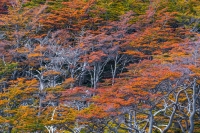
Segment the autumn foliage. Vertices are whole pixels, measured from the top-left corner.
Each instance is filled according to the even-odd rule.
[[[42,132],[55,133],[59,132],[86,133],[92,132],[99,133],[103,132],[124,133],[183,132],[187,132],[191,133],[199,131],[200,101],[200,91],[199,87],[200,83],[200,34],[200,25],[199,21],[200,11],[200,2],[195,0],[180,0],[176,1],[160,0],[128,0],[124,1],[102,0],[22,0],[0,1],[0,132],[33,132],[37,133]]]

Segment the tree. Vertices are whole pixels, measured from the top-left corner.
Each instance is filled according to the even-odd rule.
[[[199,130],[199,97],[200,93],[199,88],[199,29],[199,1],[190,0],[167,1],[127,0],[123,1],[103,0],[89,0],[85,1],[77,0],[59,0],[55,1],[51,0],[38,0],[28,1],[10,0],[4,7],[6,11],[0,16],[0,93],[0,120],[1,132],[71,132],[75,133],[80,132],[130,132],[128,133],[138,132],[142,133],[149,132],[194,132]]]
[[[11,81],[8,83],[13,84],[8,88],[4,88],[1,93],[1,124],[3,128],[3,131],[8,130],[6,131],[11,132],[11,130],[20,130],[24,131],[32,129],[26,126],[29,125],[30,127],[36,123],[32,123],[34,120],[34,116],[36,116],[37,104],[36,105],[37,97],[32,96],[33,94],[37,94],[37,82],[36,80],[32,80],[28,81],[23,78],[19,78],[15,81]]]

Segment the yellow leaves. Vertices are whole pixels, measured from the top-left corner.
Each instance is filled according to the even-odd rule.
[[[37,84],[37,80],[35,79],[31,79],[33,80],[27,80],[26,83],[27,84],[30,86],[30,85],[34,85]]]
[[[109,114],[107,113],[106,113],[102,107],[92,104],[89,106],[90,107],[84,109],[79,112],[79,117],[88,119],[97,118],[104,118]]]
[[[147,116],[143,114],[137,114],[136,119],[143,120],[147,118]]]
[[[40,45],[36,46],[36,47],[33,52],[28,54],[28,58],[36,58],[43,57],[43,56],[42,52],[46,50],[47,48]]]
[[[23,47],[24,48],[20,48],[16,49],[18,53],[23,53],[21,54],[25,53],[28,53],[30,51],[28,49]]]
[[[20,106],[19,108],[11,112],[11,111],[8,113],[12,113],[15,115],[9,119],[8,118],[8,122],[14,126],[15,128],[20,129],[26,129],[27,125],[29,126],[33,124],[32,123],[36,120],[36,117],[34,117],[35,113],[35,109],[33,108],[31,108],[27,106]]]
[[[4,117],[0,116],[0,121],[1,125],[2,123],[6,123],[7,121]]]
[[[49,70],[45,72],[44,71],[43,76],[51,76],[60,75],[61,73],[57,71],[53,70]]]
[[[78,112],[75,109],[66,107],[67,106],[59,105],[61,106],[53,107],[51,106],[46,108],[42,113],[43,114],[39,117],[43,118],[41,119],[43,124],[47,126],[47,125],[64,124],[69,123],[73,123],[75,120]]]
[[[24,78],[19,78],[16,80],[10,81],[11,85],[10,87],[6,89],[6,92],[2,95],[0,96],[3,96],[9,100],[9,102],[15,101],[15,100],[19,102],[19,101],[23,101],[23,100],[28,98],[32,93],[37,91],[38,90],[37,86],[38,87],[37,83],[38,83],[36,79],[31,80],[27,80]],[[20,100],[19,98],[20,96]]]
[[[34,112],[35,110],[34,109],[29,107],[30,106],[20,106],[18,109],[17,114],[15,114],[19,116],[23,119],[24,118],[26,118],[32,114],[32,115],[36,113]]]
[[[123,53],[134,56],[145,57],[145,54],[141,52],[138,51],[128,50],[127,51]]]

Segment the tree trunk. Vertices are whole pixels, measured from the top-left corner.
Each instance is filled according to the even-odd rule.
[[[149,113],[149,133],[152,133],[153,125],[153,117],[152,110],[150,110]]]

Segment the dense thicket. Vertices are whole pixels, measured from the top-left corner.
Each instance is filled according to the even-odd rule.
[[[98,0],[5,0],[0,3],[0,132],[6,132],[10,133],[21,132],[29,132],[40,133],[44,132],[55,133],[59,132],[86,133],[146,133],[187,132],[191,133],[200,131],[200,78],[200,41],[199,37],[200,27],[200,2],[196,0]]]

